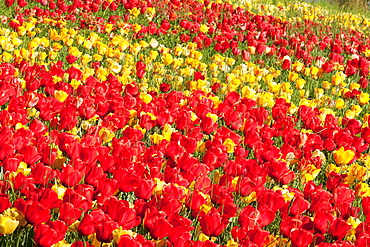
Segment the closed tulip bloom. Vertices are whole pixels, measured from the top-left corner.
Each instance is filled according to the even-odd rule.
[[[27,222],[34,225],[38,224],[43,223],[49,220],[51,216],[50,214],[50,210],[43,206],[42,204],[38,203],[34,203],[34,204],[27,206],[25,212],[24,212],[26,219]]]
[[[96,237],[98,241],[108,243],[112,241],[113,239],[113,230],[118,229],[119,227],[118,223],[112,220],[106,221],[108,220],[103,220],[98,223],[97,223],[95,227],[96,229]]]
[[[339,218],[338,218],[334,220],[329,230],[329,233],[334,237],[337,239],[341,239],[349,232],[352,227],[345,221]]]
[[[5,194],[0,193],[0,213],[4,212],[4,211],[12,206],[9,200],[9,196]]]
[[[304,229],[294,229],[296,230],[292,230],[290,238],[291,238],[292,244],[295,247],[304,247],[308,246],[312,243],[313,239],[313,234],[310,232]]]
[[[16,220],[4,215],[0,214],[0,233],[5,235],[13,233],[15,229],[16,229],[19,224],[19,221]]]
[[[222,219],[222,218],[218,211],[214,208],[213,208],[206,214],[204,214],[199,217],[199,221],[201,225],[202,229],[202,230],[206,235],[211,236],[216,236],[220,235],[227,226],[228,224],[228,220],[226,219]]]
[[[64,237],[66,233],[68,227],[67,226],[63,221],[58,220],[56,221],[50,221],[44,224],[37,224],[34,228],[34,239],[37,245],[41,247],[49,247],[55,244],[64,239]]]

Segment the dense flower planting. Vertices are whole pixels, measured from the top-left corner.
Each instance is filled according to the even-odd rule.
[[[0,52],[0,246],[80,247],[101,246],[178,246],[182,247],[243,246],[290,246],[295,247],[370,246],[370,152],[369,76],[370,54],[370,21],[364,17],[347,14],[333,15],[307,4],[298,3],[287,6],[265,5],[250,1],[236,3],[210,0],[56,0],[1,0]]]

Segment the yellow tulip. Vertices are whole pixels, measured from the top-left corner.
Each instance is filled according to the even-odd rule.
[[[113,230],[112,234],[113,234],[114,241],[117,245],[122,235],[128,235],[132,237],[136,237],[137,235],[137,233],[130,230],[126,230],[122,229],[121,225],[118,229]]]
[[[21,161],[18,168],[16,172],[18,173],[22,173],[26,176],[31,172],[31,168],[28,168],[27,164],[25,162]]]
[[[67,188],[61,185],[55,184],[54,184],[51,189],[57,193],[58,194],[58,198],[61,199],[63,199],[65,192],[67,189]]]
[[[298,72],[299,72],[303,69],[304,65],[304,64],[298,61],[297,61],[293,63],[292,66],[292,70]]]
[[[152,96],[150,94],[144,93],[140,93],[140,97],[139,95],[140,98],[143,102],[148,104],[149,103],[152,101]]]
[[[76,57],[80,57],[82,54],[83,53],[79,51],[78,48],[71,46],[70,48],[69,46],[68,53],[70,55],[72,55]]]
[[[1,58],[0,60],[3,62],[9,62],[13,57],[10,53],[6,52],[2,52],[4,53],[0,56]]]
[[[105,27],[105,31],[106,33],[110,33],[113,29],[113,24],[107,23]]]
[[[168,65],[172,63],[173,62],[173,58],[171,54],[167,53],[162,56],[162,60],[164,64],[164,65]]]
[[[299,76],[297,73],[293,72],[290,71],[288,77],[289,80],[293,82],[297,80]]]
[[[228,247],[238,247],[238,243],[236,242],[232,239],[228,240],[228,241],[226,245]]]
[[[68,243],[67,244],[66,240],[62,240],[57,243],[52,246],[54,247],[69,247],[72,245]]]
[[[296,88],[301,90],[302,89],[304,88],[306,81],[304,79],[300,78],[299,78],[297,79],[296,80]]]
[[[19,223],[20,222],[11,218],[12,217],[5,216],[2,214],[0,214],[0,233],[5,235],[13,233],[16,228],[18,227]]]
[[[140,13],[140,9],[139,9],[135,7],[131,9],[129,9],[129,13],[135,17],[137,17]]]
[[[345,103],[343,99],[339,98],[336,100],[336,106],[335,104],[336,109],[343,109],[345,107]]]
[[[227,138],[224,142],[223,144],[225,145],[227,149],[227,153],[233,153],[234,151],[235,146],[236,146],[233,140],[229,138]]]
[[[99,131],[99,135],[100,137],[103,141],[104,142],[110,142],[113,138],[115,136],[113,132],[110,130],[104,127]]]
[[[322,88],[326,90],[329,90],[331,86],[331,84],[327,81],[323,81],[322,84]]]
[[[207,33],[209,29],[209,27],[207,25],[203,24],[201,25],[199,30],[204,33]]]
[[[138,33],[142,28],[140,24],[136,24],[136,23],[132,25],[132,30],[136,33]]]
[[[369,96],[369,94],[367,93],[362,92],[358,97],[358,99],[361,105],[364,105],[368,103],[370,99]]]
[[[57,30],[53,29],[50,29],[49,32],[49,37],[54,41],[59,41],[61,40],[61,36],[59,35]]]
[[[370,188],[368,184],[366,183],[358,183],[355,187],[355,194],[357,197],[361,197],[361,198],[370,196]]]
[[[56,90],[54,93],[54,96],[58,101],[63,102],[65,101],[68,96],[68,93],[65,92],[60,90],[61,91]]]
[[[336,74],[332,76],[332,81],[331,79],[332,85],[337,86],[341,84],[346,79],[346,75],[342,72],[337,72]]]
[[[346,165],[354,158],[355,154],[355,152],[351,150],[344,150],[344,147],[342,147],[338,150],[333,151],[333,155],[335,162],[339,165]]]

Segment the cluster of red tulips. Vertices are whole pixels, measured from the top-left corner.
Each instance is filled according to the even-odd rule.
[[[33,242],[39,247],[126,246],[173,246],[188,247],[235,246],[352,247],[370,247],[370,157],[369,153],[370,129],[368,82],[369,73],[370,41],[364,30],[340,29],[307,19],[303,21],[254,13],[254,5],[236,6],[218,1],[97,0],[51,1],[4,0],[8,15],[1,16],[0,35],[0,246],[33,246]],[[261,11],[268,11],[268,5],[258,5]]]

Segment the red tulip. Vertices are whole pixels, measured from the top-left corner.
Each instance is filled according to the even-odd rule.
[[[276,212],[272,211],[272,209],[268,208],[270,207],[264,204],[260,204],[259,206],[258,204],[258,211],[260,212],[260,216],[258,220],[259,225],[262,227],[266,226],[273,222],[274,221]]]
[[[30,165],[31,165],[37,162],[41,157],[41,156],[38,152],[37,148],[33,146],[27,146],[22,149],[21,152],[24,156],[23,161],[24,159],[24,162]]]
[[[333,194],[333,200],[335,204],[346,203],[353,203],[351,202],[355,199],[354,195],[354,191],[343,185],[334,189]]]
[[[257,247],[261,247],[264,246],[265,241],[266,237],[270,234],[270,232],[262,229],[258,227],[256,227],[254,228],[248,232],[249,238]]]
[[[322,66],[322,68],[325,73],[329,73],[333,71],[334,69],[334,64],[327,62],[325,62]]]
[[[89,188],[87,188],[83,191],[80,191],[78,192],[72,189],[67,189],[65,193],[63,198],[63,202],[67,202],[71,203],[74,207],[86,213],[87,211],[91,209],[92,205],[92,192],[89,192]]]
[[[292,244],[295,247],[304,247],[308,246],[312,243],[313,239],[313,234],[310,232],[304,229],[298,228],[300,229],[295,229],[291,231],[290,237]]]
[[[115,171],[114,176],[115,179],[118,179],[118,183],[117,186],[120,191],[125,192],[131,192],[135,190],[136,187],[137,189],[139,179],[138,175],[135,174],[127,169],[120,168]]]
[[[200,79],[200,80],[204,80],[205,78],[202,74],[201,72],[197,71],[195,71],[194,74],[194,80],[196,81]]]
[[[294,215],[292,216],[297,216],[302,214],[303,213],[310,207],[310,203],[304,199],[303,200],[302,196],[298,196],[294,197],[289,208],[289,214]]]
[[[34,230],[34,239],[36,244],[41,247],[49,247],[64,239],[64,237],[66,233],[68,227],[67,226],[63,221],[57,220],[55,221],[50,221],[44,224],[39,224],[35,225]]]
[[[153,238],[158,239],[162,239],[168,236],[171,231],[173,227],[167,220],[162,217],[160,218],[154,222],[154,224],[150,229],[150,233]]]
[[[286,70],[289,70],[291,66],[291,61],[288,59],[284,59],[283,61],[282,68]]]
[[[237,193],[241,193],[239,194],[244,197],[250,195],[256,189],[256,185],[250,178],[246,177],[240,177],[238,180],[238,182],[236,190]]]
[[[367,88],[367,87],[369,83],[369,82],[366,78],[362,77],[361,79],[360,77],[359,83],[362,89],[363,87],[363,89]]]
[[[0,191],[0,213],[2,213],[7,209],[11,207],[13,205],[10,202],[9,198],[7,194],[2,194]]]
[[[72,187],[78,184],[81,180],[83,175],[78,171],[74,169],[71,165],[66,165],[68,166],[63,167],[60,175],[60,179],[61,183],[65,186]]]
[[[281,234],[285,237],[290,237],[291,233],[294,229],[297,229],[302,227],[302,221],[296,218],[288,217],[290,216],[285,216],[283,220],[281,222],[280,226],[280,230]]]
[[[67,54],[66,59],[69,64],[72,64],[76,62],[78,58],[72,55],[68,55]]]
[[[85,214],[80,223],[78,226],[78,231],[82,234],[86,236],[93,234],[96,232],[96,228],[95,225],[100,222],[103,221],[109,220],[109,216],[105,215],[103,211],[99,209],[95,209],[89,214]]]
[[[191,37],[189,35],[185,34],[181,34],[180,37],[180,41],[183,43],[185,43],[189,41]]]
[[[113,238],[112,231],[119,228],[119,226],[115,221],[109,220],[103,220],[95,224],[96,233],[96,237],[98,241],[108,243],[112,241]]]
[[[65,222],[68,226],[73,224],[75,222],[80,218],[82,214],[82,210],[79,209],[74,207],[73,204],[66,202],[65,202],[60,206],[59,211],[60,213],[59,218],[59,219]]]
[[[141,247],[142,245],[141,243],[137,241],[132,237],[128,235],[122,235],[120,238],[120,239],[118,243],[117,247],[124,247],[128,246],[135,247]]]
[[[94,245],[92,245],[87,241],[81,242],[83,241],[77,241],[73,243],[72,243],[71,247],[94,247]]]
[[[34,194],[30,196],[35,196],[34,200],[38,200],[39,203],[45,207],[49,209],[58,208],[60,205],[62,201],[58,198],[58,194],[55,191],[48,188],[42,188],[40,189],[39,189],[37,194],[38,195]]]
[[[276,161],[272,163],[268,163],[267,165],[269,172],[269,174],[270,176],[278,181],[283,184],[288,184],[294,180],[295,176],[294,172],[293,171],[289,169],[286,162],[282,162]]]
[[[146,72],[145,69],[146,71],[146,66],[142,61],[138,61],[136,64],[136,74],[139,79],[141,79],[145,76]]]
[[[356,237],[356,239],[355,246],[358,247],[368,247],[370,242],[370,235],[367,233],[362,233],[360,236]]]
[[[272,211],[273,212],[275,212],[285,205],[285,201],[282,195],[278,191],[274,191],[269,189],[263,188],[262,190],[258,191],[257,196],[258,203],[262,205],[264,204],[268,206]]]
[[[103,202],[104,200],[112,195],[116,192],[117,188],[117,182],[116,180],[104,177],[101,177],[98,184],[96,187],[96,191],[95,192],[97,201],[99,202]]]
[[[11,155],[15,153],[14,146],[12,144],[8,143],[2,143],[2,145],[0,147],[0,160],[4,160],[6,157]]]
[[[363,197],[362,200],[363,214],[367,216],[367,218],[370,217],[370,198],[368,195],[367,197]]]
[[[116,197],[109,197],[111,198],[105,200],[102,210],[107,214],[120,225],[124,229],[132,229],[132,228],[137,226],[141,223],[141,219],[137,214],[135,210],[131,208],[129,208],[129,205],[127,201],[121,200],[116,199]]]
[[[33,225],[34,225],[46,222],[51,219],[50,211],[49,209],[45,207],[41,204],[37,202],[34,202],[30,205],[28,205],[26,206],[24,211],[21,210],[22,212],[25,216],[27,222]]]
[[[199,217],[199,221],[202,228],[202,230],[206,235],[211,236],[216,236],[220,235],[227,226],[228,224],[228,219],[222,218],[218,211],[214,208],[212,206],[212,208],[207,214],[202,211],[201,212]]]
[[[349,231],[352,227],[345,221],[339,218],[336,218],[331,225],[329,232],[331,235],[337,239],[342,239]]]
[[[160,90],[165,93],[169,91],[171,89],[171,85],[166,83],[162,83],[161,85],[160,83]]]
[[[6,0],[5,3],[7,7],[12,7],[14,3],[14,0]]]

